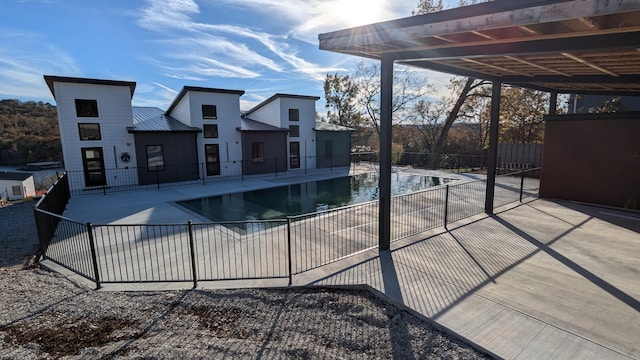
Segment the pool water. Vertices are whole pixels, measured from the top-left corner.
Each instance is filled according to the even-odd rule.
[[[282,219],[292,216],[316,212],[333,208],[375,200],[379,198],[378,179],[377,173],[366,173],[357,175],[283,186],[271,188],[182,201],[177,203],[215,222]],[[392,196],[410,193],[447,183],[450,179],[410,174],[392,174],[391,190]]]

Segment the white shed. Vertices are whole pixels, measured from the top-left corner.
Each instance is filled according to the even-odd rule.
[[[19,200],[31,197],[35,197],[36,194],[35,189],[34,178],[31,173],[13,172],[8,172],[0,171],[0,199],[12,201],[15,200]]]

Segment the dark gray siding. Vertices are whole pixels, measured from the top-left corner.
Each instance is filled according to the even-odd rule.
[[[279,132],[269,132],[262,131],[258,132],[242,132],[243,173],[247,175],[268,173],[283,172],[287,171],[288,158],[287,157],[287,145],[286,138],[287,132],[277,131]],[[252,160],[252,142],[264,142],[264,162],[254,164]]]
[[[196,133],[192,132],[139,132],[134,133],[136,148],[136,156],[138,164],[138,171],[139,181],[141,185],[149,184],[194,180],[199,178],[199,168],[196,141]],[[164,158],[164,170],[150,172],[147,167],[146,145],[162,145]]]
[[[339,167],[350,166],[351,139],[351,131],[316,131],[316,154],[317,158],[316,163],[317,168]],[[332,154],[327,152],[330,145],[326,144],[332,142],[331,150]]]

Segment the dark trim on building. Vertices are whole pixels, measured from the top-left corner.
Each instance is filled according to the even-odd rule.
[[[136,82],[111,80],[86,78],[66,77],[48,75],[44,75],[44,79],[52,94],[55,99],[56,95],[54,89],[54,83],[57,82],[67,83],[88,84],[104,85],[115,86],[125,86],[130,88],[131,97],[133,97],[136,85]]]
[[[246,116],[253,112],[254,112],[270,103],[278,98],[286,98],[301,99],[312,100],[316,101],[320,99],[320,97],[314,96],[299,95],[279,93],[276,94],[267,99],[243,114]]]
[[[603,113],[586,113],[568,114],[552,116],[550,115],[545,115],[543,118],[545,122],[572,121],[583,121],[587,120],[598,121],[617,120],[624,119],[622,120],[637,119],[640,121],[640,111],[633,111],[631,112]]]
[[[170,114],[177,105],[181,100],[189,91],[198,92],[220,93],[229,94],[235,94],[241,96],[246,92],[242,90],[219,89],[215,88],[198,87],[190,86],[184,86],[180,92],[169,107],[166,112],[166,114]]]

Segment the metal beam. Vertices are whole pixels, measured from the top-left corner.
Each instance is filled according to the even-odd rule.
[[[391,223],[390,219],[391,201],[391,162],[392,140],[392,106],[393,84],[393,73],[394,59],[390,56],[383,56],[381,60],[380,124],[380,170],[379,189],[380,193],[379,208],[379,251],[389,250],[390,246],[390,228]]]
[[[557,103],[558,93],[554,91],[550,93],[550,99],[549,114],[550,116],[554,116],[557,115]]]
[[[491,116],[489,132],[488,170],[487,173],[487,183],[485,195],[485,212],[488,214],[493,214],[494,206],[495,183],[497,164],[497,151],[498,141],[499,119],[499,114],[501,98],[501,83],[496,81],[492,85],[491,112]]]
[[[484,58],[492,56],[516,56],[529,55],[552,54],[587,51],[592,52],[608,50],[625,49],[637,46],[640,35],[640,27],[617,29],[620,33],[592,34],[573,35],[565,38],[543,38],[532,40],[527,38],[505,39],[502,43],[488,42],[427,49],[399,51],[393,52],[393,56],[398,60],[441,60],[467,58]]]

